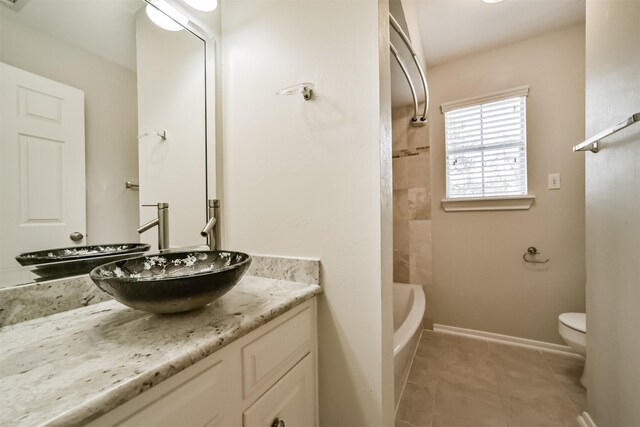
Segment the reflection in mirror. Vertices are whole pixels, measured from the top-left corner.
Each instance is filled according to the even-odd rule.
[[[142,0],[18,0],[14,8],[0,6],[0,46],[2,131],[0,153],[1,194],[0,287],[11,281],[22,283],[42,276],[25,273],[35,267],[20,269],[15,257],[21,253],[91,245],[149,243],[152,251],[157,248],[157,228],[138,235],[137,227],[155,218],[157,209],[140,206],[162,202],[170,204],[170,247],[205,244],[199,233],[205,220],[206,194],[205,41],[188,30],[168,31],[153,24],[145,10],[147,3]],[[126,181],[140,186],[126,188]]]

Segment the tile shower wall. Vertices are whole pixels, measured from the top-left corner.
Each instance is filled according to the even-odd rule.
[[[394,263],[393,270],[394,282],[420,284],[424,287],[427,298],[427,310],[425,316],[426,327],[432,327],[429,293],[432,284],[431,201],[429,132],[429,125],[422,127],[411,127],[410,122],[413,112],[413,107],[409,105],[402,107],[396,107],[392,109],[393,161],[393,188],[394,238],[393,245],[394,255],[393,259]]]

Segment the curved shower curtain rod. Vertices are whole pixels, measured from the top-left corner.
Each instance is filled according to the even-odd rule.
[[[420,118],[418,118],[418,101],[417,94],[406,67],[402,61],[395,47],[390,42],[390,49],[396,59],[408,82],[411,90],[414,102],[414,115],[411,121],[412,126],[424,126],[427,122],[427,115],[429,107],[429,93],[426,76],[415,51],[409,39],[393,16],[389,13],[389,20],[391,25],[401,38],[409,50],[420,75],[422,83],[425,98],[425,102],[422,114]]]
[[[414,115],[412,119],[412,123],[417,122],[418,118],[417,117],[419,105],[418,104],[418,100],[416,90],[414,85],[410,77],[407,69],[404,63],[400,57],[398,52],[394,45],[390,41],[390,49],[402,71],[409,85],[413,100],[414,106]]]

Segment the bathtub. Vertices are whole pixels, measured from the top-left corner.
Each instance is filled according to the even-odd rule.
[[[423,330],[422,323],[425,310],[425,295],[422,286],[394,283],[393,290],[393,309],[394,331],[393,341],[395,396],[395,406],[396,410],[405,385],[414,356]]]

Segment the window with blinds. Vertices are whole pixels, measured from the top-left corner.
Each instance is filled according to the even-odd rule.
[[[459,108],[452,108],[444,112],[445,125],[447,198],[474,198],[504,196],[518,196],[527,194],[526,133],[526,95],[518,95],[469,105],[469,101]]]

